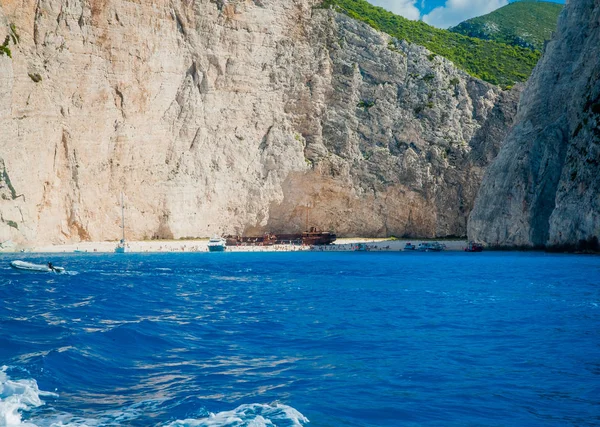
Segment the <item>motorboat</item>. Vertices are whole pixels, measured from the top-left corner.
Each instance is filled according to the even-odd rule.
[[[209,241],[207,247],[208,245],[208,250],[211,252],[222,252],[226,250],[226,239],[222,237],[218,236],[213,236]]]
[[[423,242],[418,245],[417,250],[423,252],[439,252],[444,250],[445,249],[445,245],[438,242]]]
[[[10,262],[10,266],[14,268],[20,270],[36,272],[52,272],[61,273],[66,270],[62,267],[53,266],[51,263],[45,264],[37,264],[29,262],[19,260],[15,260]]]
[[[415,245],[409,242],[404,246],[404,251],[413,251],[417,249]]]

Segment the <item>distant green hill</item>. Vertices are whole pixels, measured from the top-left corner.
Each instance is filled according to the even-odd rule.
[[[562,4],[529,0],[512,3],[486,15],[467,20],[457,26],[450,29],[450,31],[486,40],[493,40],[499,42],[541,51],[545,40],[549,40],[557,25],[558,17],[563,8]]]
[[[531,73],[540,56],[539,52],[524,48],[470,37],[446,30],[438,29],[419,21],[412,21],[396,15],[382,8],[374,6],[364,0],[324,0],[320,7],[327,8],[331,7],[353,18],[364,22],[376,29],[387,33],[395,38],[424,46],[435,54],[445,57],[470,74],[494,84],[505,86],[510,86],[517,82],[526,81]]]

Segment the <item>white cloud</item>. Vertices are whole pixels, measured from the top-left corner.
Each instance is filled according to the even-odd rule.
[[[412,20],[416,20],[420,19],[420,11],[415,5],[417,2],[417,0],[373,0],[369,1],[374,5],[379,6],[387,10],[396,14]]]
[[[508,4],[508,0],[446,0],[445,5],[434,9],[428,14],[423,16],[423,21],[433,26],[440,28],[448,28],[456,25],[465,20],[486,14]]]

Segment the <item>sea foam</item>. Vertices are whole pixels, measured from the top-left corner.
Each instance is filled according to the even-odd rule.
[[[214,414],[210,414],[208,418],[178,420],[168,424],[164,427],[269,427],[273,426],[284,427],[301,427],[310,421],[307,418],[294,408],[280,403],[273,403],[271,404],[250,404],[242,405],[231,411],[225,411]]]
[[[8,366],[3,366],[0,370],[0,427],[35,427],[35,424],[23,422],[21,417],[22,411],[27,411],[45,404],[40,398],[44,396],[57,397],[56,393],[46,392],[40,390],[35,379],[29,379],[11,380],[7,374]]]
[[[22,420],[23,413],[43,405],[42,397],[59,397],[56,393],[48,392],[40,390],[35,379],[26,379],[12,380],[7,374],[8,366],[3,366],[0,370],[0,427],[38,427],[42,426],[57,427],[84,427],[101,426],[105,424],[114,425],[115,421],[122,421],[133,422],[139,413],[129,414],[118,412],[119,416],[115,414],[105,414],[96,419],[84,419],[65,414],[55,414],[50,418],[34,420]],[[289,406],[276,402],[271,404],[248,404],[242,405],[233,410],[213,413],[206,418],[178,420],[164,425],[164,427],[269,427],[273,426],[284,427],[301,427],[310,421],[297,410]]]

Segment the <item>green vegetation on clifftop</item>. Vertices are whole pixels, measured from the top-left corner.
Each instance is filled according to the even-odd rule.
[[[352,18],[366,23],[378,30],[386,33],[398,39],[423,46],[432,52],[448,59],[471,75],[494,84],[510,86],[516,82],[522,82],[527,80],[540,56],[539,52],[515,46],[473,38],[445,30],[438,29],[419,21],[412,21],[396,15],[382,8],[374,6],[364,0],[324,0],[320,7],[325,8],[332,8],[347,15]]]
[[[559,15],[563,8],[561,4],[539,1],[519,1],[500,8],[489,14],[467,20],[450,29],[450,31],[473,37],[524,47],[541,51],[545,41],[550,39],[553,32],[556,28]]]

